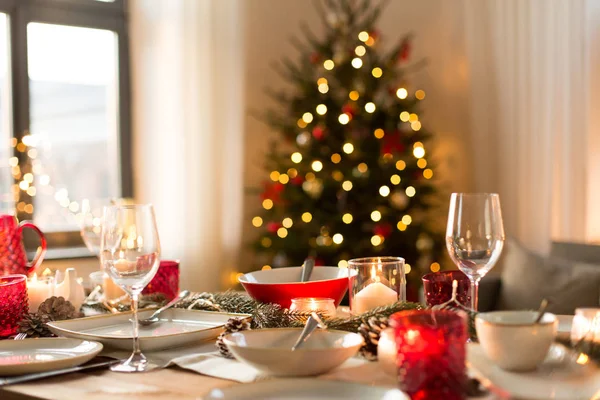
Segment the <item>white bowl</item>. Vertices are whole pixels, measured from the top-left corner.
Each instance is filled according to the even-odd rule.
[[[533,324],[538,315],[538,311],[496,311],[498,312],[481,313],[476,316],[475,323],[479,342],[486,356],[504,370],[521,372],[534,370],[544,360],[557,333],[558,320],[554,314],[546,313],[539,324]]]
[[[267,374],[278,376],[310,376],[317,375],[327,372],[340,365],[349,358],[356,354],[363,343],[363,339],[361,335],[354,333],[332,330],[316,330],[303,345],[295,351],[291,349],[301,333],[302,328],[277,328],[242,331],[230,334],[224,337],[223,341],[237,360],[246,363]]]

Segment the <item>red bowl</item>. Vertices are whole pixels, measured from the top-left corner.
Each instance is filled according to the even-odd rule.
[[[310,297],[331,298],[337,307],[343,298],[349,286],[349,272],[348,268],[328,267],[315,267],[308,282],[299,282],[302,267],[288,267],[269,270],[251,272],[240,277],[239,281],[252,298],[263,303],[276,303],[285,308],[290,308],[292,298]]]

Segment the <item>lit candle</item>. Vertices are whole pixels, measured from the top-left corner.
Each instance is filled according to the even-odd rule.
[[[34,273],[33,277],[27,281],[27,289],[29,304],[29,312],[33,313],[37,312],[40,304],[48,298],[53,295],[53,289],[49,279],[38,279],[37,274],[38,273]]]
[[[133,272],[132,269],[134,269],[136,265],[136,262],[132,262],[125,259],[117,259],[113,264],[114,268],[120,272]]]
[[[585,341],[595,343],[600,343],[600,308],[577,308],[572,322],[571,339],[572,343],[576,343],[583,339]]]
[[[353,300],[352,309],[353,313],[360,314],[370,310],[374,308],[387,305],[392,304],[398,301],[398,293],[394,290],[382,283],[382,278],[378,276],[374,265],[371,271],[371,283],[367,284],[364,288],[355,295]]]
[[[334,318],[336,315],[336,311],[333,299],[329,298],[294,298],[290,307],[290,310],[302,312],[311,312],[315,311],[320,313],[324,316],[330,318]]]

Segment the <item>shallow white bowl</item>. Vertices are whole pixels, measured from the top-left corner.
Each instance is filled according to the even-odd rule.
[[[533,324],[538,315],[538,311],[495,311],[497,312],[482,313],[478,314],[475,320],[478,339],[486,356],[504,370],[519,372],[534,370],[537,366],[543,362],[557,334],[558,320],[554,314],[546,313],[539,324]]]
[[[278,376],[310,376],[317,375],[327,372],[340,365],[355,354],[363,343],[363,338],[359,334],[333,330],[318,330],[313,333],[300,349],[295,351],[291,350],[302,330],[301,328],[281,328],[277,329],[266,329],[252,330],[233,333],[224,337],[224,342],[237,360],[246,363],[267,374]]]

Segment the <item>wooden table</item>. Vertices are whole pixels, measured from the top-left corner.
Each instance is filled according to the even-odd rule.
[[[98,400],[102,399],[121,400],[197,400],[209,393],[214,388],[225,387],[240,384],[236,382],[209,377],[175,367],[152,372],[132,374],[115,373],[107,370],[77,373],[23,384],[9,386],[0,390],[0,400]]]

